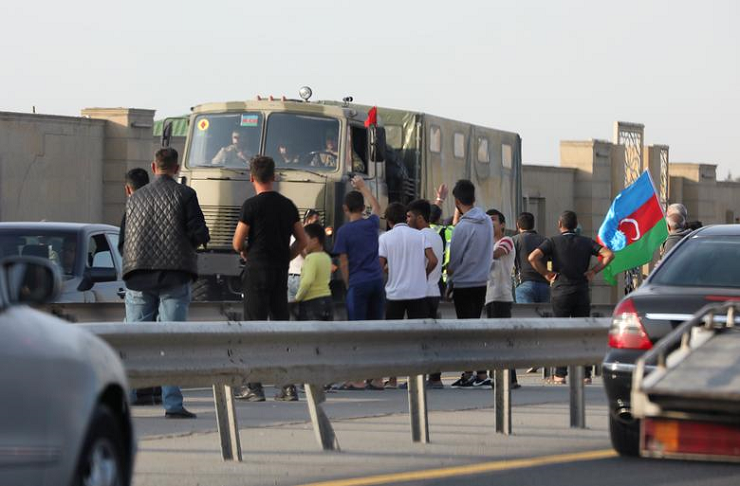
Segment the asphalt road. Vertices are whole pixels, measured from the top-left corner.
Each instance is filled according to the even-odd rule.
[[[610,449],[605,399],[599,380],[587,388],[587,429],[569,429],[568,387],[542,384],[541,378],[531,375],[520,378],[525,387],[513,392],[513,435],[507,437],[494,433],[492,390],[429,390],[430,444],[411,443],[406,392],[398,390],[329,393],[326,409],[336,431],[341,451],[326,453],[319,449],[310,426],[306,402],[237,403],[244,462],[222,462],[211,397],[208,390],[186,390],[186,407],[199,414],[197,420],[166,420],[160,407],[134,407],[135,424],[139,445],[134,481],[135,486],[162,485],[292,485],[351,486],[390,484],[415,485],[653,485],[740,485],[740,466],[618,458]]]

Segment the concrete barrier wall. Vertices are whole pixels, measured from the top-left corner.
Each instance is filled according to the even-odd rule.
[[[0,221],[43,221],[101,222],[103,213],[102,164],[105,122],[83,118],[0,112]]]

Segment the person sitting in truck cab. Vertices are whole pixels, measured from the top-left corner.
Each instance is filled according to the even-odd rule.
[[[293,151],[289,143],[285,142],[280,142],[278,145],[278,155],[277,162],[281,165],[286,164],[284,165],[299,164],[299,158]]]
[[[232,143],[220,149],[211,162],[215,165],[222,165],[234,167],[244,167],[249,171],[249,162],[253,154],[247,152],[247,143],[245,134],[235,129],[232,133]]]
[[[336,134],[332,132],[326,133],[325,142],[325,150],[318,152],[316,157],[314,157],[310,164],[311,166],[330,167],[337,167],[338,147]]]

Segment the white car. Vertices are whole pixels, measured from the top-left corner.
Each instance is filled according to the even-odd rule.
[[[58,266],[46,259],[34,257],[12,257],[0,260],[0,386],[3,395],[0,401],[0,484],[17,486],[32,485],[130,485],[135,452],[135,443],[127,398],[127,384],[124,369],[116,353],[100,339],[74,325],[28,307],[54,299],[59,292],[60,279]]]

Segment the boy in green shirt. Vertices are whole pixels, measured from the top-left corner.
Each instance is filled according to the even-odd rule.
[[[304,229],[308,238],[307,253],[301,271],[300,285],[295,298],[298,303],[298,319],[303,321],[308,320],[329,321],[333,320],[333,307],[329,285],[331,277],[332,265],[330,257],[324,250],[325,230],[319,223],[308,224]]]

